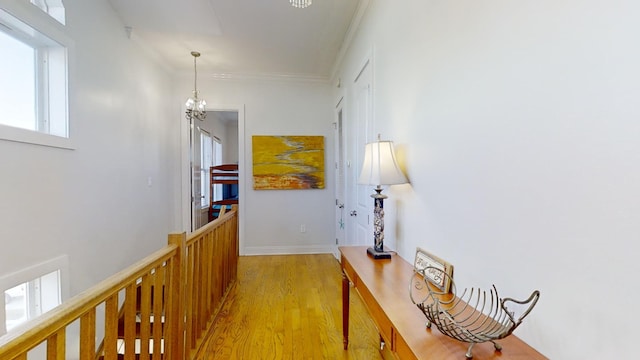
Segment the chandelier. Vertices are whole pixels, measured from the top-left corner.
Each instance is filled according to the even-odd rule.
[[[197,98],[199,93],[197,89],[197,73],[196,60],[201,54],[195,51],[192,51],[191,54],[194,58],[194,84],[193,97],[190,97],[186,102],[186,117],[188,121],[194,118],[203,121],[206,117],[206,100]]]
[[[305,8],[311,5],[312,4],[312,0],[290,0],[290,4],[295,7],[298,8]]]

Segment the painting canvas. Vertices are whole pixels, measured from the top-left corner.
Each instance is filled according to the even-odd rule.
[[[324,136],[252,136],[253,156],[253,175],[254,189],[261,190],[306,189],[321,189],[325,188],[324,177]]]

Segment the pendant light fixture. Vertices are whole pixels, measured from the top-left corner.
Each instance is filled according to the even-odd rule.
[[[193,96],[189,98],[186,102],[186,117],[189,121],[194,118],[203,121],[206,117],[206,100],[198,98],[199,93],[197,89],[197,71],[196,60],[201,54],[195,51],[192,51],[191,54],[194,58],[194,85]]]

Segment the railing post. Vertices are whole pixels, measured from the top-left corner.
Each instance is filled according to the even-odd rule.
[[[174,266],[172,267],[171,282],[171,290],[174,296],[174,304],[172,309],[173,327],[171,331],[172,337],[169,341],[172,354],[171,359],[185,359],[188,353],[185,349],[184,331],[185,313],[184,308],[185,298],[184,300],[185,293],[182,289],[183,284],[185,284],[186,271],[185,267],[187,263],[185,259],[186,253],[186,233],[184,232],[179,234],[175,233],[169,234],[168,241],[170,245],[174,244],[178,245],[178,250]]]
[[[66,357],[65,353],[66,339],[66,329],[62,329],[47,339],[47,359],[56,360],[64,360]]]

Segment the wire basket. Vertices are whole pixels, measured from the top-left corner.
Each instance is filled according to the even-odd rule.
[[[473,358],[472,349],[476,343],[492,342],[498,352],[503,348],[496,341],[509,335],[521,324],[523,320],[531,311],[539,299],[540,293],[537,289],[526,300],[521,301],[510,298],[500,298],[494,285],[488,292],[477,288],[464,289],[461,294],[457,293],[454,281],[449,275],[440,269],[433,267],[426,267],[422,269],[417,269],[411,279],[409,292],[411,299],[424,314],[427,319],[427,328],[435,325],[442,334],[470,345],[465,356],[469,359]],[[443,292],[430,282],[424,272],[435,273],[447,278],[451,285],[450,292]]]

